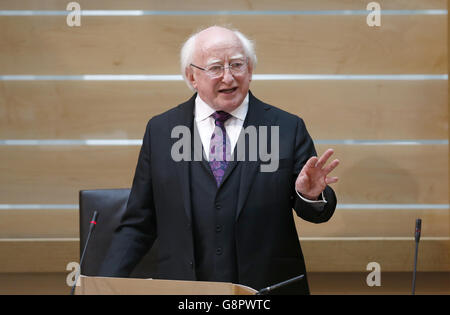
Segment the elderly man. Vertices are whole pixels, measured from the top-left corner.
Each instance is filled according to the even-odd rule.
[[[156,238],[159,240],[157,278],[186,280],[219,281],[238,283],[258,289],[304,274],[303,279],[274,293],[309,294],[305,265],[294,222],[292,209],[303,219],[316,223],[325,222],[332,216],[336,203],[335,193],[328,185],[338,180],[327,175],[339,164],[337,159],[325,165],[333,152],[330,148],[319,159],[302,119],[258,100],[249,90],[256,59],[251,41],[239,32],[215,26],[196,33],[182,47],[181,60],[183,75],[187,83],[196,93],[186,102],[150,120],[147,126],[126,211],[117,230],[101,273],[108,276],[128,276],[143,255],[149,250]],[[257,130],[261,127],[276,127],[276,133],[257,136],[276,146],[276,169],[268,171],[261,170],[262,158],[250,159],[255,146],[247,141],[245,130],[252,126]],[[201,141],[202,153],[199,159],[173,159],[173,147],[177,140],[171,131],[182,125]],[[241,156],[236,147],[243,140],[245,152]]]

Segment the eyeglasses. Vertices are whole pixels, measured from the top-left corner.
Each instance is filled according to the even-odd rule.
[[[244,59],[246,60],[240,59],[231,61],[227,67],[221,64],[213,64],[205,68],[202,68],[198,66],[191,63],[190,66],[191,66],[203,71],[212,78],[217,78],[223,76],[225,68],[228,68],[233,75],[237,75],[241,74],[246,70],[248,62],[248,58]]]

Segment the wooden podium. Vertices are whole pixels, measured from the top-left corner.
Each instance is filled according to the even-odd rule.
[[[147,279],[125,278],[97,277],[81,276],[79,278],[79,286],[76,287],[75,294],[80,295],[255,295],[257,291],[247,286],[236,284],[220,282],[187,281],[177,280],[167,280]]]

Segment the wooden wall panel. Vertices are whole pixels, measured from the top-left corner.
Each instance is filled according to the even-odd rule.
[[[230,0],[226,1],[218,0],[208,0],[206,6],[204,0],[129,0],[125,1],[121,0],[77,0],[82,9],[89,10],[109,9],[110,10],[128,10],[132,9],[137,10],[365,10],[368,2],[360,0],[323,0],[319,1],[313,0],[284,0],[280,1],[266,0]],[[38,1],[32,0],[11,1],[7,0],[0,0],[0,10],[65,10],[67,3],[56,0],[42,0]],[[446,0],[379,0],[382,9],[390,10],[397,9],[446,9]]]
[[[215,24],[231,24],[255,41],[259,63],[254,73],[375,74],[441,74],[447,71],[446,16],[436,15],[392,16],[383,16],[383,27],[376,29],[367,26],[365,16],[186,16],[181,18],[177,16],[105,17],[83,17],[82,27],[72,28],[67,26],[65,16],[0,17],[0,68],[3,74],[51,74],[55,75],[82,74],[179,74],[179,50],[183,41],[196,29]]]
[[[332,273],[328,272],[322,273],[308,273],[308,279],[312,295],[375,295],[411,295],[412,287],[412,272],[402,272],[398,273],[381,271],[381,285],[369,287],[365,281],[370,271],[358,273],[353,272],[351,273]],[[441,280],[450,278],[450,273],[440,272],[418,272],[416,275],[416,284],[415,295],[439,295],[450,294],[450,281],[443,281]]]
[[[125,188],[131,186],[139,150],[139,146],[127,147],[71,147],[50,146],[46,147],[0,147],[1,173],[1,203],[28,203],[47,204],[52,203],[69,204],[78,203],[78,192],[83,189],[116,188]]]
[[[138,146],[125,147],[121,146],[110,147],[70,146],[66,147],[52,146],[7,147],[3,146],[0,150],[0,171],[3,175],[0,179],[0,203],[78,203],[78,191],[82,189],[113,188],[130,187],[132,180],[139,150]],[[427,146],[356,146],[336,145],[334,158],[340,159],[341,165],[333,172],[341,179],[334,186],[341,203],[448,203],[448,146],[431,145]],[[319,154],[323,153],[328,146],[320,145],[316,147]]]
[[[66,267],[69,262],[79,262],[79,240],[73,239],[59,239],[55,238],[41,239],[37,238],[25,239],[10,239],[0,238],[0,271],[3,273],[11,273],[24,272],[37,273],[60,272],[66,272]]]
[[[337,209],[332,217],[328,222],[321,224],[309,223],[294,215],[296,225],[299,237],[362,237],[410,237],[414,235],[415,219],[422,218],[422,237],[450,237],[450,210],[440,209],[415,209],[363,210],[359,209],[351,210]],[[0,210],[0,238],[79,238],[79,219],[78,210],[56,209],[28,210],[15,210]]]
[[[79,238],[79,213],[78,209],[71,210],[65,209],[35,209],[31,210],[17,209],[0,210],[0,238]]]
[[[307,268],[312,271],[317,272],[332,272],[336,270],[343,272],[352,272],[365,271],[366,267],[369,262],[379,262],[382,272],[412,271],[414,263],[414,249],[415,245],[413,236],[409,239],[399,240],[386,238],[373,240],[369,239],[331,239],[327,240],[323,239],[309,240],[305,239],[301,242]],[[450,242],[447,240],[430,240],[422,239],[420,245],[420,254],[418,258],[417,271],[426,271],[449,270],[450,266]]]
[[[435,203],[441,203],[448,204],[448,147],[439,145],[409,146],[355,146],[337,145],[333,146],[317,145],[317,151],[320,156],[329,147],[334,147],[336,152],[332,158],[338,158],[341,162],[334,172],[341,179],[334,186],[341,203],[406,203],[410,204]]]
[[[380,263],[383,272],[389,272],[412,271],[414,256],[414,238],[400,240],[378,239],[371,240],[345,239],[336,240],[322,239],[311,240],[305,239],[300,240],[305,258],[307,270],[311,272],[366,272],[367,263],[374,261]],[[0,239],[0,272],[5,273],[34,272],[38,273],[59,272],[66,272],[66,267],[69,262],[75,262],[79,260],[79,241],[67,239]],[[450,271],[450,240],[432,240],[422,239],[420,245],[420,254],[418,258],[418,271]]]
[[[316,139],[356,139],[383,140],[448,139],[448,123],[447,80],[415,81],[326,81],[252,81],[251,89],[257,97],[266,102],[298,115],[304,119],[310,133]],[[183,81],[158,82],[120,81],[0,81],[0,139],[141,139],[148,119],[185,101],[192,95]]]
[[[321,224],[316,224],[308,222],[294,215],[297,230],[300,237],[384,237],[388,238],[403,237],[413,237],[415,228],[415,222],[417,218],[422,218],[422,237],[450,237],[450,210],[440,209],[427,209],[391,209],[383,210],[379,209],[367,210],[368,209],[343,210],[338,208],[332,217],[328,222]]]
[[[0,295],[69,295],[71,288],[66,284],[66,280],[68,273],[30,273],[24,272],[26,273],[0,273]]]

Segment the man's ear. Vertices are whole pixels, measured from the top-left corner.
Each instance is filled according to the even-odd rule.
[[[252,81],[253,67],[253,65],[250,61],[248,64],[249,81],[250,82]]]
[[[197,90],[197,83],[195,79],[194,73],[192,68],[188,67],[187,69],[186,67],[185,73],[186,77],[190,84],[193,88],[193,89]]]

